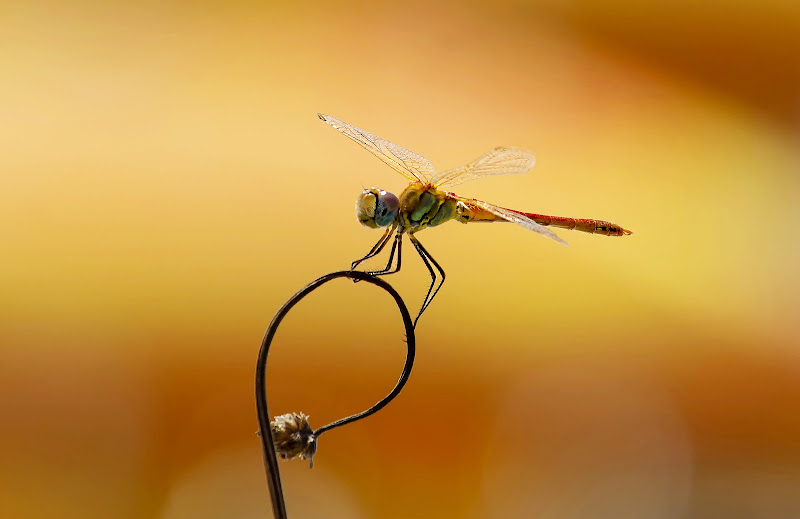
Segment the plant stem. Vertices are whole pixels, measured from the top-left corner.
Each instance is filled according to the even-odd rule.
[[[267,402],[266,385],[266,366],[269,349],[279,325],[288,312],[304,297],[324,284],[334,279],[345,277],[357,281],[365,281],[386,290],[394,299],[400,311],[406,332],[407,354],[402,373],[397,383],[390,393],[376,404],[367,410],[337,421],[318,429],[314,433],[315,438],[327,431],[370,416],[384,407],[399,394],[410,376],[415,354],[415,337],[413,323],[405,303],[393,287],[381,279],[359,271],[348,270],[327,274],[314,281],[289,298],[275,315],[265,333],[258,356],[255,381],[256,387],[256,402],[262,448],[270,495],[275,519],[286,519],[287,517],[276,453],[274,447]]]

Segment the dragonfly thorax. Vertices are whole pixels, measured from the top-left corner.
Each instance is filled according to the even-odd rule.
[[[356,202],[356,214],[359,221],[362,225],[372,228],[384,227],[390,225],[398,215],[399,203],[397,196],[386,191],[375,188],[370,188],[364,190],[359,196]]]

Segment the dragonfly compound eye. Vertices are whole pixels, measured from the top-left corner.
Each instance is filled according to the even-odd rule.
[[[359,196],[356,203],[356,211],[357,217],[361,224],[368,227],[373,228],[385,227],[392,223],[396,217],[398,212],[399,204],[398,198],[393,194],[376,188],[370,188],[363,191]]]
[[[381,190],[378,195],[374,218],[376,224],[380,227],[385,227],[392,223],[396,218],[399,208],[399,200],[394,194]]]

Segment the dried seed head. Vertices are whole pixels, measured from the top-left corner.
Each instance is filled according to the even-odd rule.
[[[270,424],[275,448],[278,455],[284,459],[292,459],[296,457],[305,460],[310,460],[310,464],[313,468],[313,456],[316,451],[316,439],[308,422],[308,416],[303,413],[289,413],[276,417]]]

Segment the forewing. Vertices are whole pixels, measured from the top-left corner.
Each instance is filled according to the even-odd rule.
[[[425,158],[400,146],[394,144],[384,139],[334,118],[323,114],[318,114],[319,118],[372,153],[395,170],[414,182],[428,183],[435,174],[432,164]]]
[[[509,174],[521,174],[530,170],[535,164],[535,156],[531,152],[517,148],[499,147],[488,152],[465,166],[446,171],[434,177],[430,182],[435,186],[454,186],[480,177]]]
[[[505,220],[519,225],[525,228],[552,239],[568,247],[568,243],[559,237],[552,231],[546,227],[537,223],[531,219],[523,215],[507,209],[499,207],[489,203],[477,200],[458,197],[458,199],[467,204],[477,206]]]

